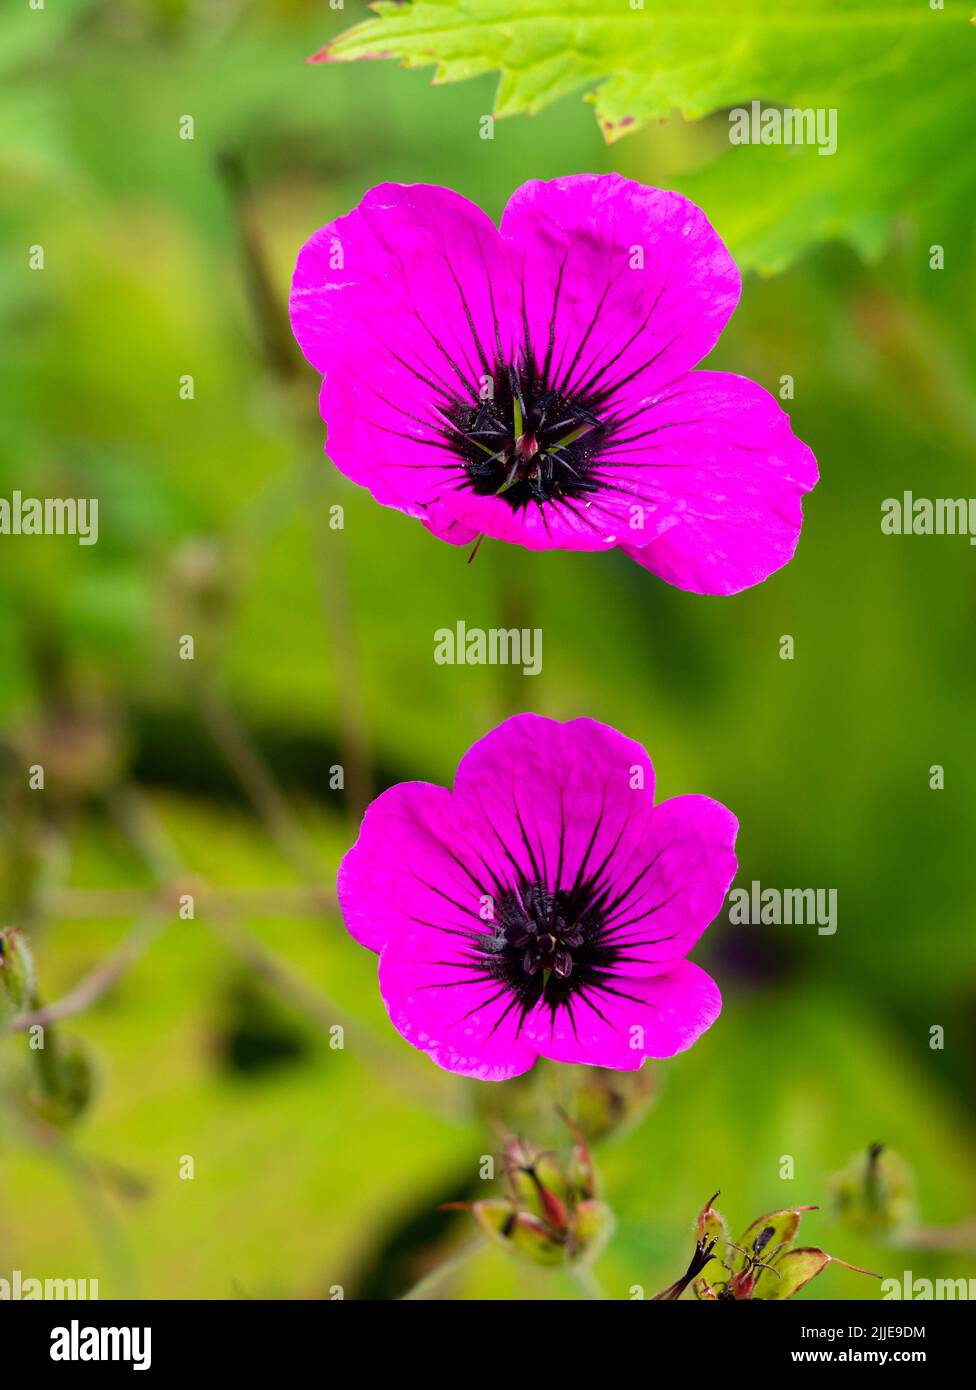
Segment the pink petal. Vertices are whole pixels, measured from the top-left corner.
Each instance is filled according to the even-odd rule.
[[[645,976],[664,972],[685,957],[720,911],[738,865],[733,849],[739,822],[723,805],[703,795],[685,795],[664,802],[654,809],[650,824],[628,863],[618,863],[611,910],[606,917],[607,941],[622,953],[613,966],[616,974]]]
[[[623,549],[642,565],[678,587],[700,593],[731,594],[758,583],[788,562],[795,551],[802,523],[802,496],[815,485],[819,473],[812,451],[793,434],[788,416],[768,392],[748,379],[731,374],[699,371],[674,384],[662,399],[644,402],[629,434],[612,443],[600,463],[600,477],[606,480],[608,505],[611,492],[633,509],[633,538]]]
[[[443,1069],[489,1081],[504,1080],[526,1071],[536,1061],[536,1052],[519,1030],[521,1015],[510,991],[496,982],[472,974],[461,950],[448,939],[439,941],[431,933],[419,931],[388,946],[381,954],[379,976],[381,993],[393,1025],[409,1043],[426,1052]]]
[[[543,375],[568,394],[599,395],[595,412],[602,418],[629,406],[635,397],[657,390],[698,363],[710,351],[738,301],[741,285],[737,267],[701,210],[679,194],[649,188],[614,174],[572,176],[550,182],[531,181],[518,189],[506,207],[501,226],[522,291],[520,319],[514,330],[521,348],[529,347]],[[535,550],[555,547],[599,551],[626,540],[630,521],[629,498],[620,495],[610,505],[604,496],[555,502],[515,512],[503,498],[446,490],[441,501],[453,517],[482,533]],[[643,251],[643,267],[635,268],[635,251]]]
[[[571,1013],[562,1008],[553,1016],[548,1009],[538,1005],[522,1029],[523,1036],[544,1056],[564,1063],[583,1063],[621,1070],[638,1070],[646,1057],[668,1057],[691,1046],[713,1023],[721,1011],[721,998],[717,985],[706,972],[690,961],[681,961],[665,974],[645,978],[609,979],[602,989],[575,996]]]
[[[516,512],[502,497],[478,495],[472,492],[447,489],[440,495],[439,504],[444,512],[472,531],[534,551],[558,548],[582,551],[606,551],[628,537],[617,515],[608,517],[602,507],[578,501],[545,504],[544,511],[533,505]]]
[[[338,896],[347,927],[355,938],[380,954],[380,989],[392,1021],[403,1036],[447,1069],[493,1081],[527,1070],[536,1054],[632,1070],[645,1055],[664,1056],[687,1046],[717,1015],[721,1001],[709,976],[681,959],[718,911],[735,870],[735,818],[707,797],[684,796],[653,808],[653,767],[642,745],[591,719],[559,722],[526,713],[509,719],[473,746],[460,763],[453,792],[425,783],[405,783],[386,792],[368,808],[358,840],[340,865]]]
[[[371,190],[354,211],[319,230],[301,250],[294,275],[290,305],[293,330],[306,357],[325,377],[320,404],[329,426],[328,448],[335,464],[349,477],[368,488],[377,500],[421,516],[423,507],[462,474],[457,458],[448,448],[441,404],[447,392],[477,393],[482,376],[490,373],[496,350],[512,355],[508,333],[514,289],[507,257],[495,227],[481,210],[455,192],[434,186],[385,184]]]
[[[503,214],[500,233],[512,246],[516,274],[523,284],[525,316],[533,354],[570,390],[605,391],[614,396],[625,387],[633,394],[648,394],[694,367],[711,351],[738,301],[742,283],[736,265],[703,212],[682,195],[649,187],[617,175],[574,175],[547,182],[532,180],[515,191]],[[643,266],[637,266],[637,251],[642,252]]]
[[[356,844],[343,857],[336,887],[346,927],[358,942],[377,952],[387,943],[423,929],[442,935],[456,933],[462,942],[485,929],[478,915],[485,866],[476,846],[468,851],[468,837],[477,833],[466,821],[464,811],[445,788],[425,783],[401,783],[383,793],[367,809]]]
[[[532,714],[512,716],[477,742],[461,760],[455,782],[455,794],[491,849],[493,862],[511,878],[513,870],[536,882],[566,889],[579,877],[610,873],[639,846],[653,809],[654,773],[650,758],[641,745],[605,725],[586,718],[561,723]]]
[[[319,404],[329,427],[328,449],[338,468],[384,503],[420,520],[434,535],[460,547],[483,535],[535,549],[604,550],[616,545],[672,583],[698,592],[731,593],[760,581],[791,558],[801,525],[800,495],[816,482],[816,463],[769,396],[742,378],[689,371],[709,352],[739,298],[739,272],[704,214],[685,198],[613,175],[578,175],[523,185],[508,203],[499,233],[479,208],[448,189],[385,184],[367,193],[359,207],[317,232],[298,256],[291,302],[293,329],[308,359],[325,377]],[[510,367],[531,380],[530,413],[552,399],[570,422],[586,419],[610,437],[594,439],[597,452],[558,455],[552,439],[536,441],[548,474],[517,495],[500,489],[514,453],[506,406],[488,425],[478,422],[485,390],[501,391]]]

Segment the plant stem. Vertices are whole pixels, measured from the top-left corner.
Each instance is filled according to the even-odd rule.
[[[608,1301],[608,1296],[590,1266],[586,1264],[576,1264],[571,1270],[573,1277],[587,1300],[600,1301]]]
[[[292,810],[255,744],[226,701],[207,683],[201,683],[198,693],[199,710],[212,737],[249,798],[271,837],[302,879],[317,882],[322,878],[322,866],[308,836]]]
[[[84,1011],[105,994],[135,963],[167,926],[170,919],[160,912],[149,917],[133,929],[110,955],[72,990],[60,999],[46,1006],[38,1006],[13,1018],[11,1026],[14,1031],[25,1031],[35,1026],[46,1026]]]
[[[327,1033],[337,1025],[354,1038],[357,1054],[402,1093],[412,1093],[417,1104],[445,1106],[445,1094],[434,1078],[402,1067],[395,1050],[356,1024],[323,993],[270,951],[238,922],[237,915],[217,898],[211,898],[206,916],[207,924],[215,936],[250,969]],[[132,786],[114,799],[115,813],[125,836],[140,852],[162,888],[174,881],[187,881],[188,874],[164,826],[148,799]]]
[[[432,1296],[433,1291],[452,1275],[483,1247],[483,1241],[477,1240],[462,1248],[439,1265],[420,1278],[402,1297],[402,1301],[425,1300]]]

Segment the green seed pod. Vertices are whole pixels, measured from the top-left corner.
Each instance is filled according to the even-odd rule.
[[[836,1218],[857,1232],[877,1238],[895,1235],[913,1224],[915,1220],[912,1172],[898,1153],[876,1142],[864,1153],[858,1155],[832,1179],[833,1211]]]

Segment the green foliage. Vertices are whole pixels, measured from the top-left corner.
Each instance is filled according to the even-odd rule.
[[[904,490],[970,496],[976,432],[970,243],[960,235],[973,165],[957,90],[970,32],[920,2],[896,53],[903,6],[873,7],[878,62],[866,57],[864,18],[768,47],[784,72],[838,73],[839,153],[728,146],[722,121],[652,123],[608,149],[584,106],[564,101],[477,139],[487,79],[443,89],[383,65],[306,67],[331,13],[315,0],[245,0],[48,3],[44,12],[0,6],[5,257],[0,258],[0,488],[101,498],[100,542],[0,537],[1,923],[25,928],[46,1003],[64,996],[120,943],[154,877],[108,816],[105,796],[133,783],[147,791],[190,878],[227,894],[234,923],[327,999],[326,1018],[346,1024],[346,1047],[237,957],[201,904],[194,920],[173,919],[143,959],[91,1009],[64,1023],[99,1083],[84,1113],[40,1147],[1,1104],[7,1266],[90,1273],[108,1296],[328,1296],[333,1284],[399,1295],[461,1235],[439,1203],[480,1197],[479,1160],[499,1146],[486,1121],[498,1114],[542,1145],[565,1145],[557,1100],[599,1141],[600,1194],[617,1221],[596,1273],[614,1297],[663,1288],[688,1263],[690,1215],[720,1186],[743,1217],[797,1200],[821,1203],[802,1237],[889,1276],[906,1257],[871,1225],[837,1231],[828,1208],[829,1174],[875,1139],[892,1145],[913,1170],[920,1220],[949,1227],[973,1214],[976,1140],[963,1103],[972,1068],[972,844],[976,838],[971,548],[963,538],[882,537],[879,504]],[[324,453],[314,373],[299,362],[288,386],[270,371],[248,293],[239,226],[217,164],[226,149],[241,153],[275,304],[283,306],[297,246],[383,178],[449,184],[497,214],[521,180],[608,167],[694,195],[749,264],[773,265],[861,218],[857,244],[878,249],[892,208],[907,205],[918,220],[868,267],[839,247],[818,248],[777,280],[748,280],[713,365],[751,375],[775,392],[785,372],[797,383],[790,413],[823,468],[794,563],[764,586],[723,603],[672,591],[618,556],[530,555],[485,543],[474,563],[338,477]],[[441,1073],[394,1034],[377,993],[375,960],[347,937],[334,911],[306,907],[297,874],[242,797],[200,709],[203,669],[267,759],[316,852],[327,889],[356,827],[328,775],[344,744],[342,693],[364,715],[374,790],[404,777],[447,782],[468,744],[514,709],[602,718],[649,745],[662,797],[695,790],[722,798],[740,818],[740,882],[837,888],[838,934],[715,923],[694,954],[722,983],[724,1014],[695,1049],[638,1077],[560,1094],[566,1075],[480,1088]],[[511,622],[544,629],[542,675],[433,665],[432,634],[441,625]],[[446,1288],[459,1297],[579,1296],[567,1277],[485,1247]],[[718,92],[736,53],[716,45],[707,110],[726,100],[814,100],[800,85]],[[970,1255],[912,1250],[909,1264],[921,1277],[971,1274]],[[814,1289],[864,1298],[864,1278],[834,1264]],[[28,1062],[20,1034],[0,1039],[0,1084]],[[742,34],[786,20],[787,6],[746,12]],[[26,791],[24,768],[40,756],[50,773],[44,795]],[[188,629],[199,636],[193,670],[175,654]],[[685,11],[677,1],[633,16],[642,25]],[[946,271],[929,272],[927,246],[946,243]],[[26,248],[43,242],[45,272],[27,271]],[[195,141],[176,136],[183,112],[196,114]],[[344,505],[345,529],[328,530],[328,505]],[[796,660],[779,660],[780,634],[795,636]],[[929,789],[932,764],[945,765],[945,790]],[[178,1176],[183,1154],[197,1159],[193,1182]],[[177,395],[185,372],[197,382],[192,402]],[[929,1047],[932,1024],[945,1028],[945,1050]]]
[[[868,256],[881,252],[894,214],[910,209],[928,228],[965,227],[956,210],[976,200],[976,167],[966,153],[976,139],[972,94],[976,65],[976,45],[963,0],[949,0],[943,11],[918,0],[802,0],[786,5],[709,0],[696,4],[601,5],[582,0],[421,0],[409,5],[379,3],[378,16],[345,32],[318,55],[331,63],[366,58],[400,58],[405,67],[436,65],[436,83],[454,82],[497,71],[500,75],[493,111],[499,116],[532,113],[583,87],[608,141],[675,114],[691,121],[756,99],[792,107],[835,109],[838,113],[838,149],[826,159],[815,148],[748,146],[729,149],[691,183],[691,192],[716,215],[742,261],[763,270],[780,269],[806,248],[825,239],[842,236]]]

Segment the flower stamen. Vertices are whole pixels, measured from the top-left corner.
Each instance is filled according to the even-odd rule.
[[[469,485],[479,495],[504,496],[515,509],[585,496],[598,490],[594,475],[597,449],[609,440],[610,428],[593,412],[590,402],[565,396],[541,384],[530,361],[518,371],[510,365],[493,373],[490,396],[468,405],[459,399],[448,412],[437,411],[448,427],[447,443],[461,457]]]

